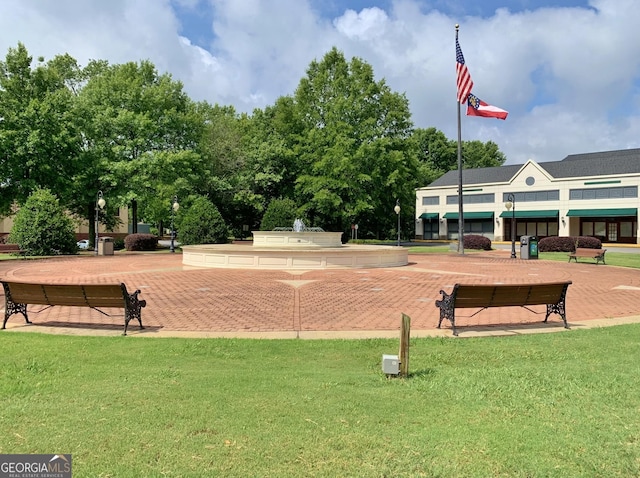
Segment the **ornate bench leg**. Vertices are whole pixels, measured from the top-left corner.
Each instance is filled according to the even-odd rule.
[[[435,305],[440,308],[440,315],[438,324],[437,328],[440,328],[442,322],[445,318],[450,321],[452,327],[453,335],[456,336],[458,335],[455,325],[455,307],[454,294],[449,295],[444,291],[440,289],[440,294],[442,294],[442,300],[435,301]]]
[[[547,310],[546,315],[544,321],[546,323],[549,316],[553,313],[560,315],[563,321],[565,329],[571,328],[568,325],[566,318],[566,309],[565,305],[567,288],[569,284],[565,285],[559,301],[555,304],[547,304]]]
[[[17,313],[21,313],[24,317],[27,324],[31,324],[31,322],[28,318],[27,309],[27,304],[17,303],[13,302],[9,288],[7,284],[3,283],[4,290],[5,296],[5,314],[2,329],[6,329],[6,324],[10,316]]]
[[[124,331],[123,335],[127,336],[127,331],[129,322],[133,319],[137,319],[140,325],[140,329],[144,329],[141,319],[141,309],[146,306],[146,300],[139,300],[138,297],[141,291],[137,290],[132,294],[127,294],[127,302],[125,310],[125,322]]]

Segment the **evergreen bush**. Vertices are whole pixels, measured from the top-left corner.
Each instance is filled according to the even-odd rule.
[[[601,249],[602,245],[601,241],[597,238],[589,236],[565,236],[567,237],[550,236],[539,240],[538,247],[539,252],[574,252],[576,247],[585,248]]]
[[[39,256],[61,254],[74,254],[78,251],[73,222],[64,209],[60,206],[58,198],[47,189],[37,189],[30,195],[25,203],[18,211],[9,237],[9,242],[19,244],[20,248],[28,255]]]
[[[198,197],[182,216],[179,221],[178,239],[181,244],[218,244],[228,242],[228,228],[222,216],[216,206],[205,197]]]
[[[492,246],[491,240],[486,237],[478,235],[465,235],[463,239],[463,245],[465,249],[491,250]]]
[[[158,237],[152,234],[135,233],[127,235],[124,240],[124,245],[127,251],[156,251],[158,244]],[[115,243],[114,248],[115,250]]]
[[[288,227],[292,228],[295,220],[298,217],[296,212],[297,208],[295,203],[292,199],[275,199],[270,202],[264,215],[260,227],[260,231],[272,231],[278,227]]]

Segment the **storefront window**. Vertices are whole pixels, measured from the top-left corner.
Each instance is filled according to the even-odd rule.
[[[537,231],[536,235],[539,236],[543,236],[543,237],[548,235],[547,230],[547,223],[545,222],[540,222],[538,223],[537,224]]]

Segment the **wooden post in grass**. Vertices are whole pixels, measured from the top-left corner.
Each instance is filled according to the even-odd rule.
[[[400,364],[400,376],[407,377],[409,373],[409,354],[410,332],[410,317],[403,313],[402,316],[400,340],[399,358]]]

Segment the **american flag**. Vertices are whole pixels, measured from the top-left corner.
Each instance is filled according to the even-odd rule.
[[[473,82],[467,67],[456,35],[456,61],[457,83],[457,99],[460,104],[463,104],[467,99],[473,87]]]

